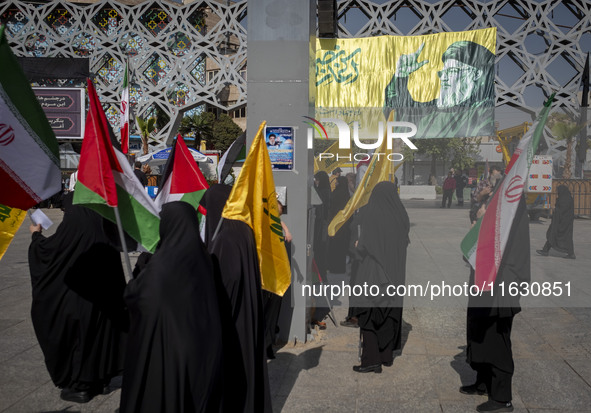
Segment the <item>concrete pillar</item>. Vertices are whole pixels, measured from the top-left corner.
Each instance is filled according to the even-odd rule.
[[[265,120],[268,126],[290,126],[294,128],[294,170],[273,172],[276,186],[287,188],[287,214],[282,217],[293,235],[291,252],[292,274],[292,285],[284,297],[279,323],[280,327],[280,339],[284,341],[306,341],[306,301],[302,294],[302,284],[305,280],[308,266],[307,247],[307,216],[310,205],[310,193],[313,177],[313,156],[306,146],[307,129],[303,116],[314,116],[315,72],[314,64],[315,52],[316,2],[308,0],[254,0],[248,2],[248,82],[247,145],[251,144],[261,122]]]

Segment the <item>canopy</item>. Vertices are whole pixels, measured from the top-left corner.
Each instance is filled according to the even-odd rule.
[[[136,160],[146,164],[148,162],[152,165],[158,165],[166,163],[173,147],[169,147],[164,149],[144,155],[137,157]],[[196,162],[202,162],[213,163],[213,160],[200,152],[192,148],[188,148]]]

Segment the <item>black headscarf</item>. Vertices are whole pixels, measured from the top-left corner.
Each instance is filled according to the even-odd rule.
[[[80,388],[106,384],[123,370],[124,334],[127,316],[124,310],[123,293],[125,282],[120,255],[109,243],[103,231],[103,219],[92,210],[72,204],[73,193],[64,198],[64,218],[53,236],[47,238],[38,232],[33,233],[29,253],[29,262],[32,287],[32,301],[31,316],[36,335],[44,355],[47,368],[54,384],[60,388],[71,387]]]
[[[547,240],[553,248],[561,252],[565,252],[570,254],[574,253],[573,235],[574,217],[574,200],[568,188],[561,184],[557,189],[557,198],[551,223],[546,234]]]
[[[205,225],[205,244],[208,249],[212,241],[212,238],[218,225],[223,209],[232,189],[231,186],[223,184],[215,184],[206,190],[206,191],[200,203],[207,211]]]
[[[129,282],[125,295],[131,318],[131,323],[121,398],[121,413],[177,412],[183,413],[220,411],[221,400],[222,339],[220,314],[212,264],[209,256],[200,238],[196,211],[190,204],[178,201],[164,204],[160,216],[160,242],[153,256],[137,278]]]

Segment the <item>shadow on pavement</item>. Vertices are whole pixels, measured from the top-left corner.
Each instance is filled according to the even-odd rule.
[[[319,366],[319,360],[323,350],[322,346],[304,351],[298,355],[282,352],[276,354],[276,358],[268,363],[268,371],[271,388],[271,392],[274,396],[273,405],[273,411],[281,411],[298,378],[299,374],[302,370],[308,370]]]

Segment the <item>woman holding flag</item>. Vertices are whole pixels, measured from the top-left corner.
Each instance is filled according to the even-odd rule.
[[[197,214],[193,205],[180,201],[164,203],[160,216],[160,241],[154,254],[140,274],[127,285],[125,299],[129,309],[131,321],[121,396],[121,413],[173,412],[178,413],[209,412],[220,411],[222,392],[222,325],[212,262],[200,238]]]
[[[477,374],[475,383],[460,387],[461,394],[478,395],[488,394],[489,400],[476,408],[480,412],[513,412],[512,399],[512,378],[514,371],[514,364],[512,355],[511,336],[513,317],[522,310],[519,303],[520,297],[502,293],[498,288],[500,283],[507,285],[521,285],[521,282],[530,282],[530,252],[529,221],[524,195],[522,194],[511,228],[509,237],[493,287],[494,291],[483,291],[481,295],[469,297],[467,316],[467,361]],[[475,270],[471,268],[470,285],[475,285]]]
[[[31,225],[32,239],[29,249],[29,263],[33,296],[31,314],[34,329],[44,356],[46,366],[54,384],[62,390],[60,396],[63,400],[80,403],[88,402],[108,385],[111,379],[122,373],[127,323],[127,315],[124,309],[123,294],[125,281],[119,252],[111,246],[102,226],[108,224],[95,212],[84,207],[72,204],[73,193],[69,193],[64,199],[64,217],[55,234],[49,237],[42,235],[40,225]]]

